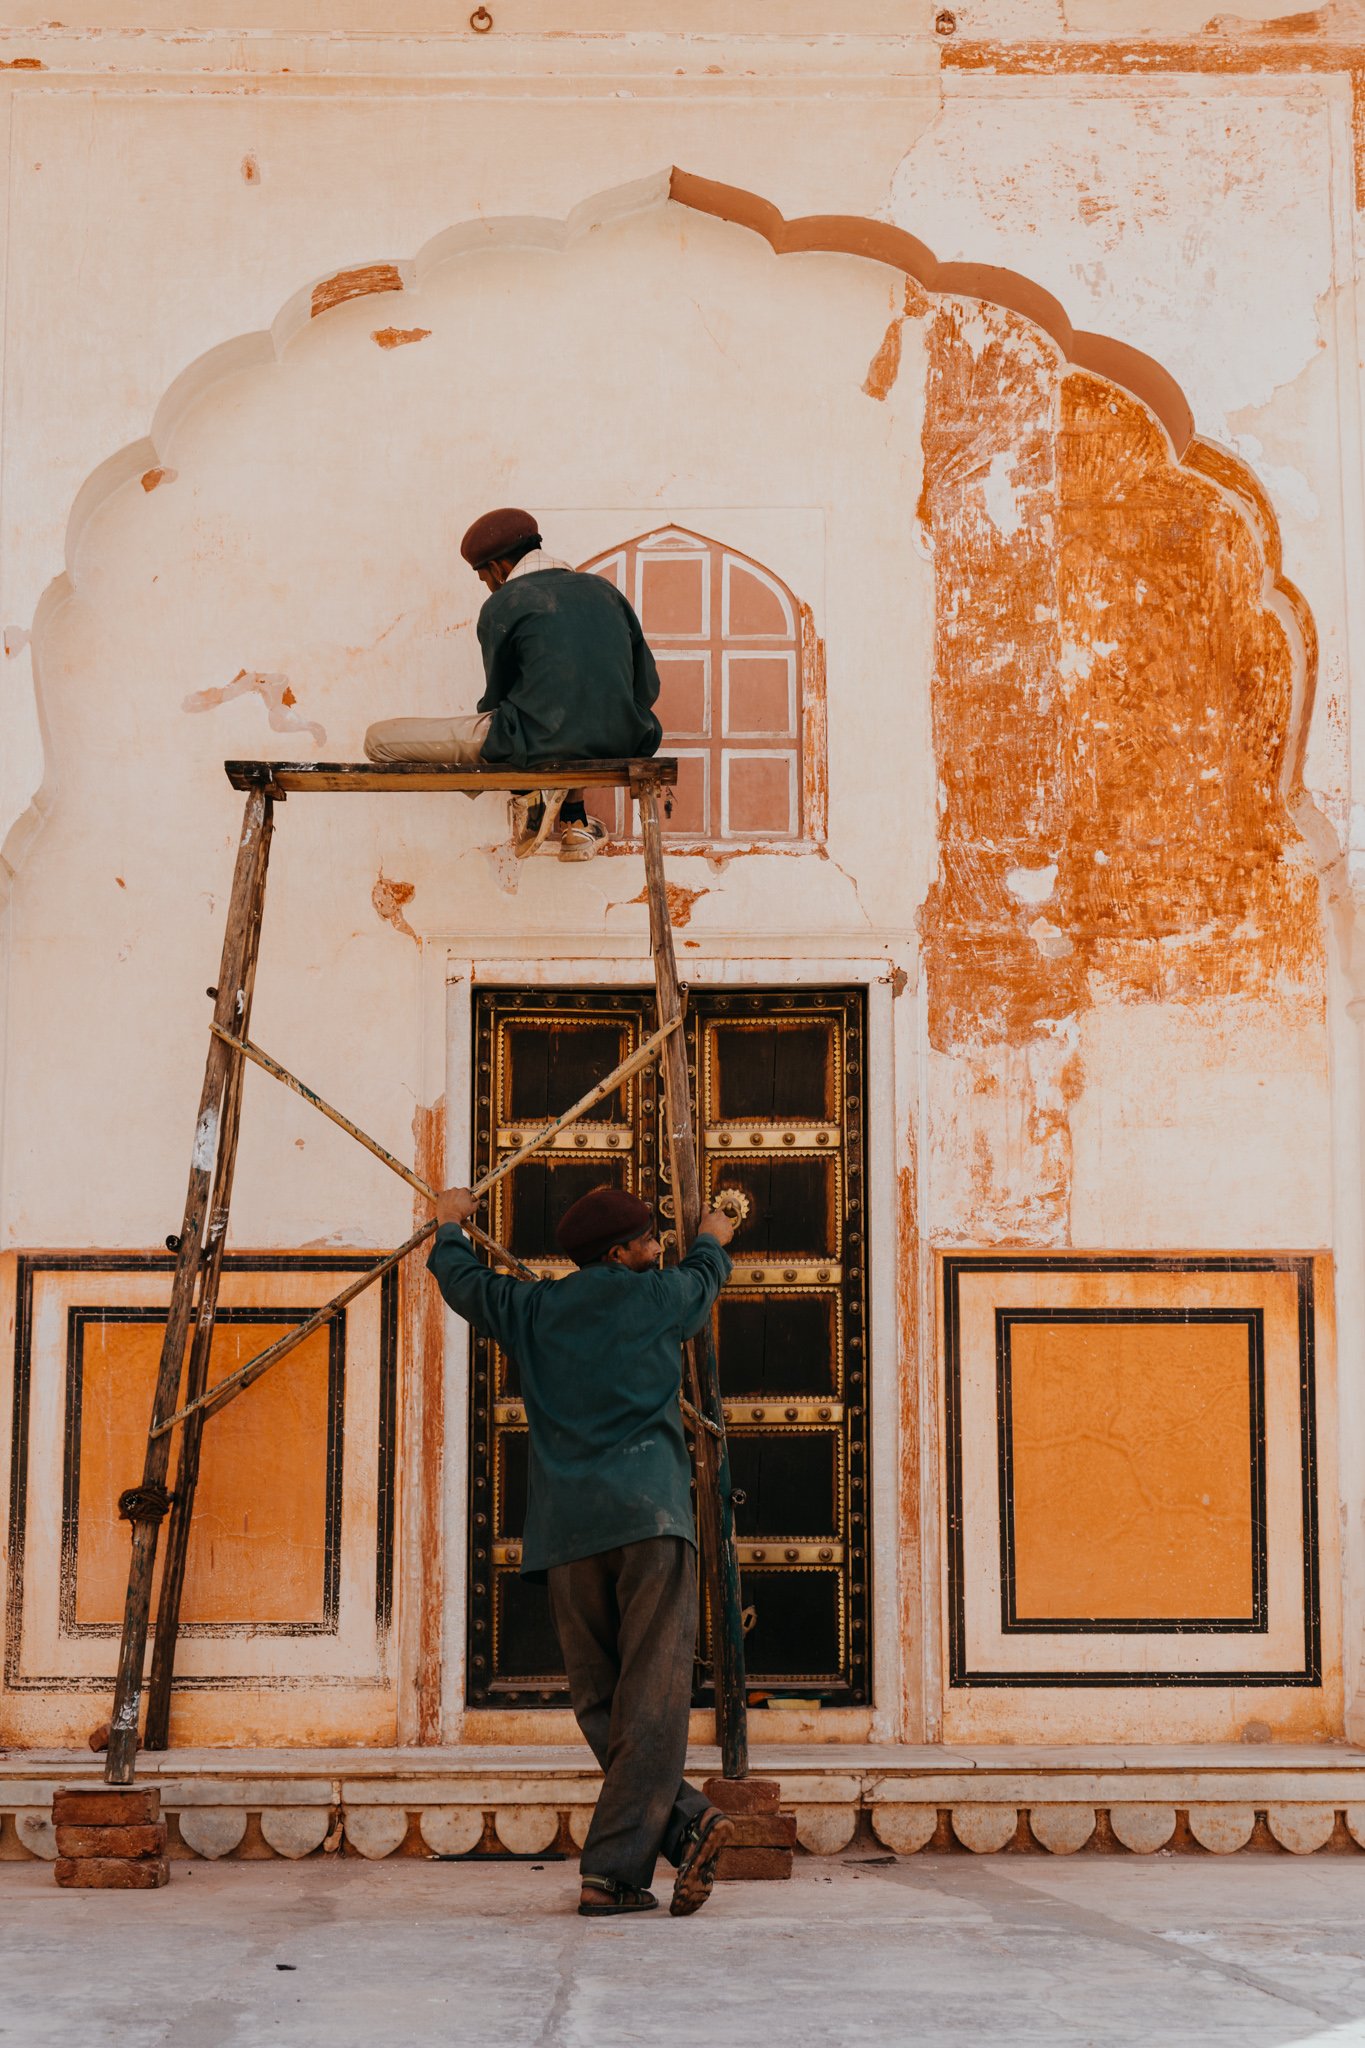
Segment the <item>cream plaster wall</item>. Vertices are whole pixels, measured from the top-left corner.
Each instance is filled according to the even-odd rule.
[[[811,603],[830,655],[830,855],[680,863],[675,879],[704,890],[688,933],[696,959],[888,957],[915,977],[913,919],[934,865],[928,712],[932,590],[915,523],[922,374],[919,327],[906,323],[902,375],[884,405],[860,388],[899,297],[898,279],[849,257],[774,257],[758,239],[667,206],[658,179],[672,161],[800,211],[865,213],[898,222],[944,257],[1005,264],[1054,291],[1074,320],[1150,351],[1185,386],[1200,430],[1245,454],[1266,485],[1323,640],[1323,669],[1306,760],[1327,865],[1351,815],[1350,690],[1361,690],[1361,486],[1349,97],[1332,78],[1027,79],[939,71],[928,9],[868,3],[838,37],[816,35],[826,10],[782,10],[787,35],[737,39],[704,10],[635,35],[563,37],[540,0],[494,8],[511,35],[432,37],[426,12],[330,16],[324,40],[302,0],[296,18],[232,11],[231,26],[284,34],[172,36],[173,7],[93,37],[69,29],[4,37],[5,56],[46,65],[0,83],[6,181],[0,539],[0,834],[17,872],[5,913],[8,1002],[0,1186],[3,1244],[156,1244],[176,1222],[238,808],[218,767],[224,753],[353,754],[369,716],[474,693],[473,598],[453,557],[462,523],[487,498],[546,506],[555,550],[575,558],[674,518],[752,550]],[[1292,1016],[1228,1022],[1135,1007],[1091,1012],[1079,1046],[1040,1047],[1034,1067],[1080,1052],[1087,1085],[1070,1118],[1066,1217],[1048,1209],[1042,1241],[1334,1246],[1346,1359],[1364,1335],[1353,992],[1339,964],[1331,1052]],[[634,862],[508,874],[492,804],[290,803],[280,813],[256,1034],[400,1153],[438,1067],[420,945],[379,919],[370,897],[379,875],[416,884],[405,914],[419,939],[523,955],[546,941],[567,958],[645,949]],[[407,1225],[408,1198],[332,1133],[252,1078],[239,1174],[238,1242],[390,1243]],[[919,1221],[925,1241],[1030,1233],[1035,1137],[1003,1100],[999,1209],[983,1217],[950,1138],[929,1154]],[[982,0],[972,34],[1184,33],[1203,8]],[[410,289],[306,321],[307,288],[338,268],[398,260]],[[921,1052],[896,1101],[922,1100],[895,1140],[947,1130],[965,1075]],[[306,730],[271,731],[260,696],[186,712],[242,669],[289,678]],[[1361,1580],[1360,1463],[1346,1461],[1348,1582]],[[1350,1377],[1342,1390],[1343,1443],[1359,1442],[1365,1402]],[[370,337],[387,324],[431,333],[389,352]],[[927,1489],[922,1544],[932,1562],[937,1508]],[[177,473],[148,494],[137,480],[154,463]],[[892,1700],[886,1733],[912,1727]]]
[[[928,569],[912,545],[921,378],[908,375],[892,408],[872,407],[858,388],[888,317],[887,281],[871,266],[838,256],[777,259],[753,236],[662,204],[558,250],[488,247],[433,267],[419,290],[354,301],[299,332],[279,358],[214,384],[158,450],[167,477],[151,492],[130,480],[83,528],[71,595],[35,647],[48,726],[52,809],[14,890],[15,930],[37,973],[11,1017],[10,1225],[17,1241],[155,1242],[164,1232],[198,1082],[203,987],[213,976],[238,800],[221,776],[225,753],[356,759],[373,716],[473,705],[483,687],[472,623],[484,593],[457,558],[470,507],[496,500],[542,504],[551,547],[574,560],[678,516],[732,541],[739,532],[815,608],[840,711],[831,745],[830,851],[674,863],[675,879],[700,891],[690,935],[722,948],[755,934],[905,934],[904,877],[932,873],[932,780],[921,678],[929,662]],[[418,1103],[416,971],[423,935],[519,936],[532,953],[586,930],[645,948],[638,862],[603,860],[589,871],[506,861],[504,803],[292,801],[281,809],[254,1029],[263,1043],[402,1150]],[[263,1105],[252,1083],[234,1222],[240,1242],[390,1242],[409,1197],[299,1104]],[[197,709],[243,670],[276,678],[278,733],[255,692]],[[412,886],[407,935],[381,921],[371,897],[381,876]],[[866,802],[864,763],[875,760],[903,797],[889,816]],[[52,1147],[82,1154],[78,1186],[50,1174]],[[393,325],[428,333],[400,348],[377,347],[373,335]],[[82,1056],[96,1000],[106,1058]]]

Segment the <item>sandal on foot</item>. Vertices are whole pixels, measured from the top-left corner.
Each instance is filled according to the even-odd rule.
[[[578,1913],[585,1917],[599,1917],[647,1911],[658,1908],[658,1901],[653,1893],[609,1878],[583,1877],[581,1881],[582,1891],[600,1894],[600,1902],[580,1898]]]
[[[563,791],[541,791],[516,794],[511,801],[512,830],[516,858],[523,859],[535,853],[553,831],[563,800]]]
[[[697,1912],[709,1897],[715,1878],[715,1865],[722,1850],[729,1844],[735,1832],[732,1820],[718,1809],[710,1808],[689,1825],[682,1838],[670,1910],[672,1916],[685,1916]]]
[[[561,826],[559,857],[560,861],[583,861],[593,858],[608,836],[605,825],[595,817],[584,821],[572,821]]]

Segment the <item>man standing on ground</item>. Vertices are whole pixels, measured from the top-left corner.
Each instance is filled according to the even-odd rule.
[[[652,708],[660,690],[657,669],[633,609],[614,585],[545,554],[536,518],[518,508],[501,508],[477,519],[462,539],[461,553],[490,592],[477,621],[487,686],[475,713],[439,719],[404,718],[382,721],[366,731],[366,757],[379,764],[420,761],[448,765],[503,765],[530,769],[549,760],[648,758],[657,751],[663,732]],[[567,791],[560,814],[560,859],[585,861],[595,854],[602,832],[588,818],[581,788]],[[532,852],[554,824],[555,804],[529,793],[516,799],[516,852]]]
[[[461,1228],[476,1207],[467,1189],[449,1190],[436,1201],[438,1229],[428,1263],[448,1304],[519,1363],[530,1438],[529,1483],[521,1571],[528,1580],[546,1583],[577,1722],[604,1771],[603,1787],[581,1858],[580,1914],[601,1915],[648,1910],[658,1904],[649,1887],[659,1852],[678,1867],[670,1911],[694,1913],[710,1893],[716,1860],[734,1825],[683,1778],[697,1628],[697,1578],[688,1457],[679,1412],[682,1340],[702,1330],[730,1270],[731,1219],[716,1210],[702,1215],[696,1240],[678,1266],[660,1270],[662,1250],[648,1205],[623,1190],[602,1186],[574,1202],[559,1223],[557,1241],[580,1270],[562,1279],[527,1283],[483,1267]]]

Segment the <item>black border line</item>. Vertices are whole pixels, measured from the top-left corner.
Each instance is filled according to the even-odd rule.
[[[4,1689],[11,1692],[107,1693],[112,1675],[74,1674],[25,1675],[21,1670],[27,1521],[34,1281],[41,1273],[174,1273],[174,1259],[165,1253],[45,1252],[16,1255],[15,1350],[9,1502],[9,1566],[5,1608]],[[379,1420],[377,1451],[378,1546],[384,1551],[384,1568],[376,1574],[376,1626],[381,1657],[392,1610],[398,1335],[398,1275],[392,1270],[380,1282]],[[364,1691],[387,1685],[381,1673],[369,1674],[230,1674],[176,1676],[175,1691],[278,1692],[310,1689]],[[330,1254],[227,1253],[224,1273],[343,1273],[367,1271],[384,1255],[380,1252]]]
[[[995,1309],[1001,1577],[1001,1634],[1266,1634],[1268,1630],[1268,1551],[1264,1371],[1264,1310],[1260,1309],[1005,1307]],[[1017,1611],[1013,1480],[1012,1331],[1017,1324],[1058,1324],[1094,1328],[1110,1325],[1238,1325],[1246,1331],[1249,1412],[1250,1614],[1230,1617],[1184,1616],[1174,1618],[1020,1617]]]
[[[1316,1430],[1314,1259],[1306,1254],[1225,1255],[1107,1254],[943,1254],[943,1310],[944,1335],[949,1667],[950,1688],[1059,1689],[1318,1687],[1322,1684],[1320,1584]],[[959,1286],[963,1272],[1046,1272],[1050,1271],[1114,1273],[1289,1273],[1295,1277],[1298,1313],[1300,1448],[1304,1601],[1303,1606],[1304,1657],[1301,1666],[1286,1670],[1166,1671],[974,1671],[966,1656],[964,1507]]]

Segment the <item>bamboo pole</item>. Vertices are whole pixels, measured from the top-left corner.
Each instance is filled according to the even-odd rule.
[[[613,1071],[558,1118],[546,1126],[529,1141],[477,1181],[471,1190],[474,1195],[480,1195],[529,1157],[541,1149],[563,1130],[579,1120],[586,1111],[611,1094],[627,1079],[653,1060],[683,1021],[679,1014],[666,1023]]]
[[[202,1414],[205,1421],[261,1377],[268,1368],[297,1347],[429,1237],[433,1235],[438,1226],[433,1218],[416,1231],[403,1245],[370,1268],[336,1296],[330,1299],[281,1339],[154,1428],[153,1437],[161,1437],[192,1415]]]
[[[224,1042],[297,1094],[352,1137],[427,1200],[435,1202],[439,1192],[297,1077],[248,1040],[234,1036],[214,1025],[212,1029]],[[462,1226],[471,1239],[521,1278],[534,1282],[539,1275],[471,1221]]]

